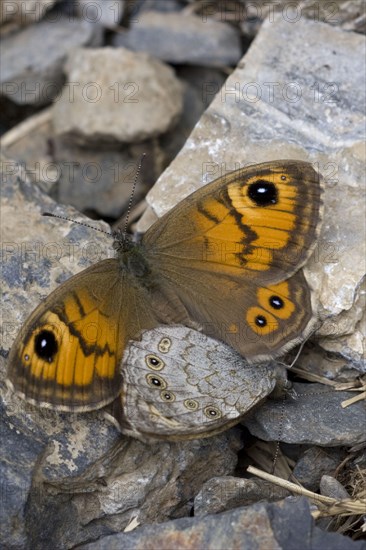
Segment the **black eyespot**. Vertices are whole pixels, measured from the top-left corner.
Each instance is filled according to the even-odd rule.
[[[145,357],[145,361],[148,367],[153,370],[160,371],[165,365],[165,364],[158,356],[151,354],[150,354]]]
[[[146,377],[147,382],[150,387],[161,389],[166,389],[167,385],[164,379],[161,377],[157,375],[153,374],[148,374]]]
[[[286,181],[286,179],[287,179],[285,175],[282,175],[281,178],[282,181]]]
[[[256,182],[249,185],[247,193],[250,199],[254,202],[256,206],[263,207],[275,204],[277,204],[278,200],[278,192],[276,186],[271,182],[264,180],[257,180]]]
[[[221,416],[221,412],[217,407],[213,406],[207,406],[206,408],[205,406],[204,412],[207,417],[212,419],[215,418],[220,418]]]
[[[267,321],[265,317],[263,315],[259,315],[255,318],[255,322],[257,326],[262,328],[266,326],[267,325]]]
[[[58,344],[55,336],[52,331],[47,330],[43,330],[35,337],[34,344],[34,349],[37,356],[39,358],[50,363],[54,360],[54,358],[57,353],[58,349]]]
[[[284,307],[284,303],[283,299],[278,296],[273,295],[273,296],[270,297],[269,302],[272,308],[277,309],[281,309]]]
[[[175,400],[175,396],[173,392],[167,391],[162,391],[160,394],[161,399],[166,402],[174,402]]]

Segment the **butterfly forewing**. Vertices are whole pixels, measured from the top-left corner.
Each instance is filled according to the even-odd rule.
[[[143,292],[133,287],[128,276],[122,274],[117,260],[112,259],[100,262],[69,279],[48,296],[32,314],[18,335],[12,347],[9,359],[8,380],[17,393],[34,403],[63,410],[92,410],[103,406],[114,399],[120,392],[122,378],[119,365],[127,340],[144,328],[151,328],[158,323],[150,309],[146,306]]]
[[[192,319],[200,324],[203,331],[230,344],[250,361],[258,361],[280,355],[308,334],[315,327],[309,286],[299,270],[311,254],[320,229],[322,206],[321,195],[322,191],[321,178],[309,163],[297,161],[276,161],[238,170],[207,185],[185,199],[151,228],[144,237],[149,256],[154,257],[154,266],[167,286],[171,285],[187,309]]]

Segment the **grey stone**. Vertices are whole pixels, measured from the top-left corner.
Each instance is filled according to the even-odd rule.
[[[125,33],[115,35],[113,42],[115,46],[122,46],[135,51],[144,51],[167,62],[179,64],[188,64],[218,67],[225,65],[233,65],[238,62],[242,54],[239,35],[235,29],[229,25],[212,19],[178,13],[164,13],[153,11],[144,11],[132,22],[131,29]]]
[[[59,176],[57,198],[60,203],[72,205],[81,211],[116,219],[126,210],[130,197],[138,168],[141,162],[142,154],[146,154],[138,179],[138,183],[134,198],[134,204],[144,196],[154,175],[154,159],[151,144],[146,143],[122,149],[101,148],[84,148],[71,144],[66,140],[56,138],[54,142],[54,156],[57,163]]]
[[[237,6],[232,19],[239,24],[244,35],[250,38],[254,37],[265,19],[273,20],[274,14],[278,14],[283,20],[293,24],[298,22],[302,19],[307,19],[315,21],[321,21],[333,26],[339,26],[348,31],[352,30],[361,33],[365,33],[366,27],[366,22],[365,7],[363,1],[350,2],[347,0],[335,0],[332,2],[319,2],[319,0],[308,0],[305,2],[290,2],[287,0],[256,0],[256,2],[250,2]],[[218,10],[217,6],[211,6],[211,15],[216,16]]]
[[[126,528],[134,516],[141,524],[165,521],[170,518],[189,514],[192,504],[191,500],[201,484],[209,478],[211,472],[225,472],[232,471],[236,463],[234,431],[220,437],[179,444],[164,442],[153,445],[145,445],[133,439],[122,438],[113,445],[105,446],[105,454],[76,476],[65,477],[55,463],[60,458],[55,454],[47,469],[52,475],[52,482],[45,475],[29,505],[26,521],[32,547],[42,538],[55,548],[63,548],[93,540],[109,532],[119,532]],[[68,448],[74,450],[74,441],[67,432],[65,439]],[[90,439],[90,444],[83,442],[88,454],[95,441]],[[39,481],[41,475],[38,469],[35,473]],[[210,463],[210,471],[204,466]],[[42,499],[37,496],[41,491]]]
[[[78,14],[81,19],[94,23],[99,23],[106,27],[112,27],[118,25],[124,15],[125,4],[124,0],[78,0]]]
[[[293,470],[293,475],[299,483],[307,489],[315,492],[319,490],[319,485],[323,474],[333,474],[345,455],[344,451],[338,448],[332,449],[324,449],[317,447],[308,448],[297,461]]]
[[[344,383],[354,381],[355,387],[360,376],[360,372],[365,371],[362,364],[357,356],[355,361],[353,361],[354,353],[350,350],[350,356],[346,358],[346,341],[343,348],[340,352],[334,350],[335,344],[332,345],[333,351],[326,351],[327,341],[323,339],[324,348],[316,342],[306,342],[296,365],[300,367],[302,371],[311,375],[317,375],[339,383]],[[363,332],[363,326],[356,322],[355,329],[355,337],[359,337]],[[359,306],[358,301],[354,304],[355,316]],[[343,338],[340,337],[337,347],[340,348]],[[291,365],[291,359],[287,362]],[[347,338],[351,339],[350,334]]]
[[[45,192],[51,194],[55,191],[59,177],[59,169],[55,161],[53,154],[53,133],[51,121],[51,113],[50,108],[46,108],[17,125],[1,136],[1,142],[2,152],[11,159],[13,159],[24,168],[30,180],[35,183]]]
[[[12,129],[1,137],[2,150],[9,158],[16,159],[24,168],[31,181],[62,203],[71,205],[82,211],[91,213],[93,217],[97,214],[111,218],[117,218],[125,208],[130,197],[134,179],[143,154],[146,155],[140,171],[134,197],[135,205],[158,176],[159,165],[153,142],[145,142],[124,148],[119,147],[112,149],[108,147],[82,148],[54,135],[50,107],[34,115]]]
[[[40,301],[61,282],[78,271],[99,260],[113,256],[111,237],[83,226],[74,225],[67,222],[42,217],[42,212],[56,212],[75,219],[79,213],[71,208],[59,208],[55,202],[29,181],[25,174],[24,170],[8,159],[2,159],[1,166],[2,185],[1,210],[4,219],[12,221],[3,225],[3,253],[2,276],[6,324],[4,328],[2,344],[3,351],[8,351],[21,323]],[[95,226],[108,232],[108,225],[95,222]],[[91,221],[86,217],[84,221]]]
[[[57,14],[54,21],[44,20],[23,30],[12,34],[4,39],[0,52],[1,73],[0,88],[0,93],[17,104],[47,105],[58,96],[64,81],[64,65],[67,55],[74,47],[100,44],[101,38],[100,28],[96,25],[70,18]]]
[[[202,517],[208,514],[215,514],[243,506],[247,506],[255,503],[261,501],[273,502],[284,498],[289,495],[289,492],[270,483],[259,479],[248,479],[229,476],[210,478],[202,487],[194,501],[194,513],[195,517]]]
[[[68,80],[61,97],[54,106],[53,119],[56,134],[74,138],[79,144],[107,142],[136,143],[160,135],[172,127],[177,121],[182,109],[182,88],[172,69],[163,63],[143,53],[134,53],[122,48],[105,48],[101,49],[77,49],[69,59],[66,68],[68,75]],[[74,100],[70,101],[70,87],[75,81],[78,85],[72,90]]]
[[[305,550],[323,549],[342,550],[365,550],[366,543],[362,541],[357,542],[338,534],[325,532],[314,526],[310,513],[308,502],[304,498],[296,499],[292,498],[276,503],[257,504],[236,510],[208,516],[203,518],[184,518],[162,524],[143,526],[130,533],[122,533],[105,537],[95,542],[85,545],[85,550],[133,550],[137,548],[165,549],[178,548],[182,550],[188,550],[194,548],[204,548],[208,550],[216,550],[220,548],[234,548],[240,550],[264,549],[279,550],[283,549],[290,550],[300,549]]]
[[[139,14],[145,11],[177,12],[182,10],[182,3],[178,0],[137,0],[132,6],[132,11],[131,15],[130,20],[138,20]]]
[[[0,521],[1,525],[0,544],[1,548],[26,548],[27,542],[27,536],[24,521],[24,511],[31,486],[34,465],[45,444],[44,438],[35,423],[29,423],[28,428],[32,428],[24,432],[22,437],[19,436],[19,428],[5,408],[4,403],[0,400],[1,419],[0,424],[1,454],[0,465],[2,503],[0,507]],[[1,357],[1,370],[4,371],[4,359]]]
[[[23,27],[41,20],[47,13],[59,0],[3,0],[0,4],[0,25],[7,23]]]
[[[289,158],[310,161],[325,177],[325,222],[314,254],[306,266],[305,274],[314,291],[314,303],[319,311],[321,326],[317,334],[319,344],[329,352],[335,352],[353,367],[362,372],[365,367],[364,309],[362,305],[365,298],[362,282],[365,275],[365,238],[359,222],[366,218],[364,192],[362,184],[365,168],[364,143],[365,136],[364,109],[365,72],[363,66],[364,38],[359,34],[347,32],[335,27],[303,18],[293,25],[279,17],[265,22],[246,55],[218,93],[195,127],[180,153],[162,175],[147,196],[149,205],[159,217],[200,186],[230,171],[247,165],[276,159]],[[146,229],[147,225],[142,218],[139,229]],[[323,375],[327,377],[327,365],[323,362]]]
[[[320,486],[320,490],[321,494],[329,497],[334,498],[337,500],[349,499],[351,498],[348,492],[338,480],[331,476],[327,475],[323,475],[321,479]]]
[[[353,392],[336,391],[320,384],[306,384],[294,383],[293,388],[296,396],[292,399],[288,398],[283,407],[283,400],[265,402],[261,408],[248,415],[244,422],[252,434],[261,439],[268,441],[279,440],[287,443],[308,444],[333,447],[344,446],[352,446],[365,441],[366,410],[364,404],[360,401],[346,408],[341,407],[342,402],[354,396]]]
[[[168,166],[179,152],[202,114],[209,104],[212,99],[214,91],[219,89],[225,80],[224,74],[219,70],[215,68],[211,68],[190,66],[184,66],[177,69],[177,75],[183,85],[183,110],[178,122],[174,128],[161,136],[159,140],[159,143],[164,155],[164,167]]]

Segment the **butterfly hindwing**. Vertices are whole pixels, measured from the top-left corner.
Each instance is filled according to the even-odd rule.
[[[238,422],[245,413],[272,391],[275,385],[275,372],[271,365],[250,366],[233,350],[198,332],[181,326],[166,326],[143,332],[139,340],[131,341],[123,357],[122,420],[122,429],[129,435],[174,439],[205,437],[221,431]]]

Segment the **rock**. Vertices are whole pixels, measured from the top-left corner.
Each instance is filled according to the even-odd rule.
[[[283,407],[283,400],[265,402],[261,408],[249,414],[243,423],[249,429],[252,434],[261,439],[268,441],[279,440],[288,443],[307,444],[332,447],[347,446],[353,446],[365,440],[366,411],[362,400],[346,408],[341,407],[342,402],[354,396],[352,392],[335,391],[320,384],[293,383],[293,388],[296,397],[292,399],[287,399]]]
[[[276,13],[286,21],[293,24],[305,19],[316,21],[321,21],[333,26],[339,26],[348,31],[352,30],[357,32],[364,33],[366,24],[362,6],[362,2],[349,2],[346,0],[336,0],[330,3],[320,2],[317,0],[311,0],[304,3],[294,3],[287,0],[258,0],[255,2],[251,2],[241,5],[237,5],[235,12],[230,19],[239,24],[243,34],[249,38],[253,38],[258,31],[263,21],[267,18],[271,21]],[[218,8],[214,4],[210,6],[210,16],[218,15]]]
[[[333,477],[328,475],[323,475],[321,479],[320,486],[320,491],[322,495],[337,499],[337,500],[350,499],[350,495],[340,482]]]
[[[351,360],[346,358],[345,347],[338,353],[334,351],[327,351],[323,348],[327,347],[328,339],[322,339],[324,347],[321,347],[318,342],[306,342],[298,360],[296,366],[306,373],[320,376],[339,383],[354,381],[355,387],[363,368],[358,360],[356,364]],[[362,327],[356,326],[355,336],[360,336],[362,333]],[[340,347],[342,338],[340,337],[338,340]],[[348,339],[352,339],[352,335],[348,335]],[[334,342],[331,347],[335,347]],[[288,363],[292,363],[289,359]]]
[[[39,113],[35,114],[12,128],[7,132],[1,136],[1,144],[3,153],[10,159],[14,159],[27,172],[27,176],[32,182],[37,184],[44,192],[51,194],[56,192],[57,184],[59,177],[59,168],[55,162],[52,144],[53,134],[51,120],[51,112],[50,108],[46,108]]]
[[[345,452],[337,448],[333,449],[324,449],[317,447],[308,448],[297,461],[292,473],[298,482],[305,488],[314,492],[318,491],[320,482],[323,474],[333,474],[338,466],[345,456]]]
[[[107,536],[97,541],[85,545],[85,550],[115,550],[119,549],[130,550],[138,548],[176,548],[180,550],[186,550],[194,548],[204,548],[208,550],[214,550],[218,548],[234,548],[240,550],[245,550],[259,548],[276,550],[298,548],[305,550],[311,550],[317,548],[332,548],[332,550],[365,550],[365,544],[362,540],[357,542],[336,533],[324,532],[315,526],[310,514],[309,505],[305,498],[290,498],[278,503],[261,503],[227,512],[202,518],[184,518],[157,525],[148,525],[140,527],[133,532]]]
[[[90,469],[112,448],[120,438],[119,432],[109,423],[102,418],[100,413],[95,413],[96,420],[91,421],[90,414],[72,418],[62,416],[47,410],[38,410],[22,401],[15,401],[9,391],[4,389],[2,373],[0,405],[2,409],[0,428],[1,437],[6,438],[7,444],[1,447],[1,472],[4,494],[8,495],[1,508],[4,520],[0,543],[3,548],[27,548],[34,532],[31,517],[35,520],[40,529],[47,531],[46,514],[36,518],[36,510],[50,502],[43,484],[45,479],[50,482],[51,492],[57,492],[58,481],[60,485]],[[31,507],[26,514],[27,507],[31,501]],[[37,545],[43,539],[40,535]],[[3,365],[0,371],[4,372]],[[54,497],[53,502],[58,502]]]
[[[178,0],[138,0],[132,7],[131,20],[138,20],[140,14],[145,11],[150,12],[150,11],[169,12],[178,12],[182,10],[182,3]]]
[[[93,420],[94,432],[87,431],[75,420],[73,431],[66,428],[62,446],[57,436],[53,438],[44,454],[49,456],[34,470],[34,489],[28,497],[28,505],[25,519],[30,545],[34,548],[41,540],[44,548],[67,548],[96,539],[103,535],[123,531],[134,517],[141,524],[159,522],[189,514],[192,504],[192,499],[200,486],[211,474],[205,466],[209,462],[213,472],[227,473],[235,467],[238,438],[233,432],[211,439],[181,443],[160,442],[154,445],[145,445],[135,440],[121,437],[113,443],[104,441],[103,431],[99,437],[100,424]],[[105,443],[103,455],[97,459],[89,456],[97,438],[99,448]],[[77,454],[82,452],[83,467],[75,468]],[[93,434],[95,439],[89,439]]]
[[[124,0],[93,0],[92,2],[89,0],[77,0],[78,4],[77,9],[80,18],[93,23],[99,23],[106,27],[113,27],[119,24],[123,16],[125,7]]]
[[[364,361],[366,324],[366,281],[362,280],[353,294],[354,286],[354,280],[361,276],[362,272],[362,261],[358,255],[364,252],[358,247],[358,243],[354,243],[356,247],[355,254],[355,261],[360,262],[359,269],[356,271],[355,276],[351,281],[347,281],[340,273],[341,268],[349,270],[349,264],[347,264],[343,248],[338,268],[334,275],[331,271],[327,274],[331,281],[335,274],[339,282],[339,288],[342,289],[338,297],[337,304],[333,303],[333,308],[338,312],[340,307],[344,308],[335,319],[331,318],[324,323],[319,331],[319,344],[331,358],[342,359],[348,360],[348,365],[353,367],[362,373],[366,373],[366,362]],[[342,208],[339,201],[336,208],[336,213],[340,214]],[[339,336],[336,340],[332,338],[332,334]],[[341,223],[337,229],[342,230],[344,229]],[[329,304],[330,299],[328,295],[326,304]],[[356,226],[352,227],[356,232]],[[323,297],[326,298],[326,292]],[[340,233],[339,240],[341,240]]]
[[[137,187],[134,196],[134,205],[145,195],[155,177],[157,177],[151,144],[146,142],[140,145],[135,145],[124,149],[118,148],[114,150],[110,147],[104,148],[103,147],[86,149],[69,143],[67,139],[57,138],[54,141],[54,153],[59,172],[57,199],[62,203],[71,205],[90,214],[115,219],[119,218],[126,210],[131,194],[136,174],[141,162],[142,155],[146,153],[137,182]]]
[[[10,158],[16,159],[24,168],[31,181],[62,203],[71,205],[86,212],[116,219],[124,210],[130,197],[135,175],[144,153],[147,154],[142,164],[134,197],[134,204],[143,196],[157,176],[159,167],[157,163],[154,144],[146,142],[125,148],[82,148],[54,135],[52,123],[51,109],[48,108],[24,121],[2,136],[1,143],[3,152]]]
[[[178,77],[195,89],[202,111],[208,107],[216,94],[225,83],[227,76],[222,70],[212,67],[183,65],[185,66],[178,66],[176,69]]]
[[[215,68],[210,68],[190,66],[177,67],[177,75],[182,83],[183,87],[183,111],[176,126],[171,130],[161,136],[159,142],[163,152],[164,158],[164,168],[169,165],[181,149],[202,114],[209,104],[212,99],[213,90],[219,89],[225,80],[224,74],[219,70]]]
[[[6,362],[2,359],[0,375],[1,415],[0,433],[6,438],[7,444],[1,447],[3,488],[8,497],[3,503],[2,512],[7,529],[2,534],[1,545],[7,548],[28,547],[64,549],[123,530],[135,515],[141,523],[154,523],[189,514],[195,494],[210,476],[232,475],[237,461],[237,453],[242,445],[240,429],[235,429],[210,439],[176,443],[164,442],[148,445],[122,436],[105,417],[103,411],[80,414],[59,413],[34,407],[16,398],[4,385]],[[24,171],[4,157],[1,164],[3,178],[1,211],[13,224],[4,228],[3,245],[3,327],[0,357],[5,357],[23,321],[40,300],[69,276],[94,262],[113,254],[111,237],[87,227],[41,217],[41,211],[52,211],[75,218],[77,212],[59,206],[26,179]],[[106,225],[88,220],[89,224],[106,230]]]
[[[158,216],[162,215],[195,189],[229,171],[254,163],[283,158],[293,158],[312,162],[325,178],[325,221],[315,253],[306,266],[306,275],[314,291],[322,323],[318,334],[321,346],[335,353],[361,372],[364,368],[363,354],[366,347],[362,329],[364,321],[362,310],[363,293],[361,283],[365,274],[365,244],[358,220],[365,218],[365,201],[360,183],[365,169],[363,103],[356,90],[365,88],[365,75],[361,61],[364,47],[364,39],[359,34],[346,32],[326,24],[302,19],[294,26],[277,16],[273,21],[266,21],[246,55],[218,93],[193,130],[184,147],[147,196],[148,203]],[[354,75],[355,85],[350,86],[349,74]],[[140,226],[146,229],[143,219]]]
[[[236,453],[240,444],[239,433],[232,431],[228,434],[207,440],[176,444],[167,442],[147,445],[121,435],[103,416],[101,412],[68,415],[46,410],[39,410],[22,402],[15,402],[11,394],[2,387],[2,400],[1,433],[8,445],[1,447],[3,491],[9,497],[3,504],[1,512],[9,529],[2,531],[1,545],[8,548],[13,546],[63,549],[124,529],[133,517],[138,517],[141,523],[161,521],[189,513],[194,495],[213,472],[222,475],[233,472],[236,461]],[[210,461],[210,472],[204,466]]]
[[[2,187],[1,208],[4,216],[13,222],[3,229],[3,290],[7,305],[6,322],[3,332],[2,350],[8,352],[22,322],[49,292],[73,274],[99,260],[113,256],[112,239],[107,235],[86,227],[59,220],[42,217],[42,212],[54,212],[74,219],[79,218],[79,213],[70,207],[59,208],[55,202],[31,183],[25,174],[24,170],[8,159],[2,159],[1,165]],[[96,227],[108,232],[108,224],[94,222]],[[83,219],[90,223],[90,218]]]
[[[213,67],[220,67],[224,65],[235,65],[239,60],[242,54],[239,36],[235,29],[225,23],[211,19],[204,19],[195,15],[183,15],[179,13],[165,13],[154,11],[143,11],[132,23],[130,30],[123,34],[116,34],[113,41],[114,46],[122,46],[134,51],[144,51],[160,59],[171,63],[182,64],[203,65]]]
[[[23,27],[41,20],[47,13],[59,0],[3,0],[0,5],[0,25],[4,25],[6,23],[11,23],[15,25]]]
[[[32,484],[32,478],[34,465],[45,444],[44,439],[37,425],[33,425],[34,430],[20,438],[16,426],[10,421],[2,401],[0,401],[1,416],[0,425],[0,432],[1,440],[7,443],[1,446],[1,454],[0,471],[2,483],[2,505],[0,509],[0,519],[2,527],[2,533],[0,537],[0,543],[3,548],[27,548],[27,537],[25,525],[23,519],[24,510],[29,492]],[[2,357],[0,361],[2,374],[5,370],[4,361]]]
[[[0,93],[19,105],[30,104],[39,106],[49,104],[57,98],[64,81],[63,69],[68,52],[77,46],[98,45],[101,40],[100,27],[86,22],[68,18],[59,14],[53,21],[44,20],[23,30],[12,34],[3,40],[0,56],[1,68]]]
[[[202,487],[194,501],[194,513],[195,517],[202,517],[211,514],[215,514],[243,506],[247,506],[260,501],[266,501],[270,502],[280,500],[289,495],[289,492],[270,483],[259,479],[249,479],[227,476],[222,478],[215,477],[208,480]]]
[[[123,48],[104,48],[92,50],[77,49],[69,59],[66,68],[68,75],[68,81],[59,100],[54,106],[53,119],[56,134],[73,138],[81,144],[106,142],[137,143],[164,133],[175,124],[182,110],[182,88],[171,68],[161,62],[141,53],[133,53]],[[74,100],[70,101],[71,83],[78,83],[72,90]]]

